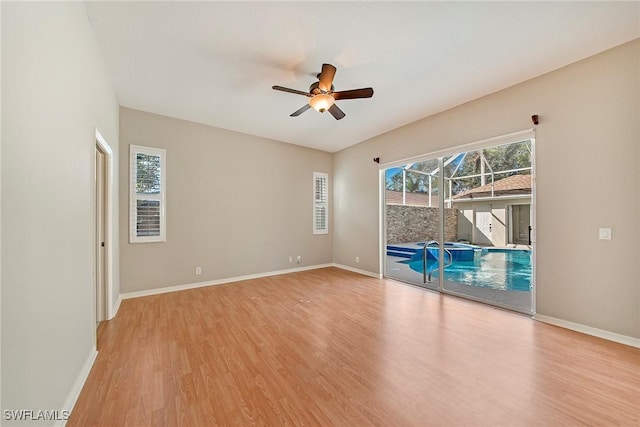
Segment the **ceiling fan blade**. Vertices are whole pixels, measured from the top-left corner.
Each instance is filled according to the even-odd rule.
[[[336,100],[352,99],[363,98],[369,98],[373,96],[374,92],[372,88],[363,88],[359,89],[349,90],[345,91],[333,92],[332,95]]]
[[[272,89],[285,92],[302,95],[305,96],[309,97],[313,96],[309,93],[297,90],[284,87],[275,85],[276,86],[272,86]]]
[[[339,120],[345,117],[345,113],[335,104],[333,104],[328,110],[333,116],[336,120]]]
[[[292,117],[296,117],[303,113],[309,109],[311,108],[309,104],[305,104],[305,105],[290,115]]]
[[[322,91],[327,92],[331,92],[332,83],[336,72],[336,68],[330,64],[323,64],[321,73],[319,77],[319,87]]]

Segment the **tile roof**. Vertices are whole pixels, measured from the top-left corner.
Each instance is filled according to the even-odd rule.
[[[494,182],[494,197],[513,195],[518,195],[527,196],[531,194],[531,174],[524,175],[514,175]],[[465,200],[484,197],[491,197],[491,183],[483,186],[472,189],[453,196],[453,200]],[[421,206],[429,206],[429,197],[427,193],[413,192],[406,192],[406,205]],[[386,190],[385,199],[387,205],[403,205],[402,197],[403,199],[402,191]],[[435,193],[432,197],[432,206],[438,206],[438,197]]]
[[[510,195],[521,195],[526,196],[531,194],[532,182],[530,173],[525,175],[513,175],[503,179],[494,182],[493,186],[494,190],[493,193],[494,197]],[[454,200],[479,198],[482,197],[492,197],[491,191],[492,185],[488,184],[483,186],[472,189],[453,196]]]

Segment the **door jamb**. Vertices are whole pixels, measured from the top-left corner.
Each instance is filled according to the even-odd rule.
[[[97,129],[95,130],[95,140],[96,148],[100,150],[105,156],[105,186],[104,190],[105,194],[104,202],[105,218],[105,285],[105,297],[106,305],[105,320],[109,320],[113,318],[115,314],[113,304],[113,262],[114,258],[113,237],[113,215],[114,197],[113,192],[114,176],[113,165],[114,161],[113,156],[113,152],[110,146]],[[94,203],[94,219],[95,217],[95,201]],[[94,265],[94,273],[98,266]],[[94,256],[94,264],[97,262]]]

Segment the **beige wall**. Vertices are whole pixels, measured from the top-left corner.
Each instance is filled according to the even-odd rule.
[[[62,409],[87,361],[94,354],[95,338],[94,265],[94,167],[95,133],[96,127],[118,154],[118,106],[83,3],[31,3],[3,2],[2,9],[2,297],[2,409]]]
[[[208,281],[332,262],[332,235],[312,235],[312,175],[313,171],[329,173],[330,190],[333,179],[331,154],[262,138],[125,108],[120,109],[121,168],[120,175],[121,269],[121,288],[123,293]],[[129,244],[128,239],[128,148],[130,144],[167,149],[167,243]],[[202,275],[195,276],[195,266],[202,266]],[[302,264],[295,264],[296,255],[302,255]],[[334,225],[331,216],[329,222],[330,232]],[[294,257],[293,264],[288,261],[290,256]]]
[[[419,121],[333,155],[274,141],[122,108],[119,144],[117,103],[82,3],[2,3],[2,156],[0,165],[2,198],[1,311],[2,409],[61,409],[95,344],[93,278],[93,174],[94,134],[96,127],[115,151],[116,188],[122,193],[114,205],[115,249],[114,294],[298,267],[288,262],[288,256],[303,256],[302,266],[335,262],[377,273],[379,266],[379,211],[378,167],[370,159],[375,156],[389,162],[530,127],[529,115],[536,113],[542,118],[537,130],[537,309],[538,313],[640,338],[640,258],[636,244],[640,239],[640,216],[639,41],[631,43],[533,80]],[[128,243],[128,144],[167,148],[168,169],[168,242],[132,245]],[[329,235],[311,235],[311,172],[328,172],[334,193]],[[576,215],[573,209],[595,194],[600,194],[600,202]],[[612,241],[597,241],[597,227],[613,227]],[[194,276],[195,265],[204,268],[202,276]],[[118,273],[119,248],[122,252],[122,271]]]
[[[537,262],[536,295],[537,313],[633,337],[640,337],[640,258],[639,253],[640,183],[640,93],[638,76],[640,72],[640,41],[636,40],[548,74],[381,135],[335,154],[334,165],[334,216],[334,262],[355,267],[354,256],[360,256],[359,268],[379,272],[379,184],[378,166],[370,160],[379,156],[384,163],[398,160],[530,128],[532,113],[541,116],[536,130],[537,194]],[[601,195],[600,202],[576,215],[575,208],[592,199],[593,194]],[[598,241],[598,227],[612,227],[612,241]]]

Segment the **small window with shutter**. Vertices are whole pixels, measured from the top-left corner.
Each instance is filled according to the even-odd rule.
[[[313,234],[328,234],[328,174],[325,173],[313,172],[313,184],[314,188],[313,199]]]
[[[165,196],[166,176],[166,150],[154,148],[131,145],[130,150],[130,243],[159,242],[166,242]]]

